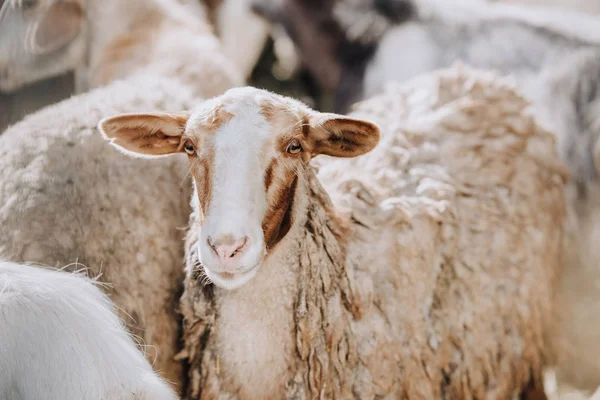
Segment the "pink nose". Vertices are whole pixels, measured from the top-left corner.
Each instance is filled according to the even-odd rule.
[[[248,241],[248,237],[246,236],[240,239],[237,239],[231,235],[223,235],[214,240],[210,237],[207,238],[208,244],[217,255],[221,264],[225,266],[234,258],[242,253]]]

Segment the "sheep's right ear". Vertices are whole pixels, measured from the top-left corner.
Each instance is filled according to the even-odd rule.
[[[137,114],[124,114],[104,119],[99,123],[98,128],[105,138],[110,140],[111,144],[127,153],[140,157],[149,156],[161,156],[179,152],[181,148],[181,140],[190,113],[181,113],[159,113]]]
[[[311,153],[314,155],[322,154],[337,157],[355,157],[369,152],[374,149],[380,140],[380,130],[377,124],[368,121],[330,113],[316,113],[310,117],[309,125],[310,125],[308,139],[312,145]]]

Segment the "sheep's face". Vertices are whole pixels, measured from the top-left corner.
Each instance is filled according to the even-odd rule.
[[[333,114],[318,113],[296,101],[253,88],[240,88],[230,90],[220,97],[207,101],[191,113],[169,114],[129,114],[106,119],[100,123],[100,128],[106,137],[112,139],[112,144],[129,153],[144,156],[158,156],[176,153],[187,154],[196,189],[199,226],[190,229],[199,229],[198,255],[207,275],[218,287],[233,289],[245,284],[255,275],[265,258],[287,234],[293,224],[295,198],[306,165],[313,156],[324,154],[340,157],[354,157],[370,151],[379,142],[379,128],[373,123]]]
[[[74,69],[83,62],[85,50],[85,36],[82,32],[84,20],[83,0],[0,0],[0,91],[9,92],[17,89],[26,84],[60,74]]]

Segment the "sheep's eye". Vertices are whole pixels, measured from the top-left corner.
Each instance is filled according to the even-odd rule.
[[[296,154],[302,151],[302,147],[299,141],[297,140],[293,140],[287,147],[286,152],[290,153],[291,154]]]
[[[184,145],[184,149],[187,154],[190,155],[194,155],[196,151],[196,150],[192,143],[190,142],[186,142]]]

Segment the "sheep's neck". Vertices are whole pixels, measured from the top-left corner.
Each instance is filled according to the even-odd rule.
[[[285,382],[291,382],[298,376],[304,376],[310,364],[310,350],[316,347],[325,349],[328,345],[326,335],[331,334],[323,317],[329,312],[332,305],[328,300],[334,298],[341,299],[337,303],[341,311],[344,292],[345,272],[343,243],[340,238],[344,230],[344,223],[335,216],[329,198],[310,170],[307,179],[301,179],[294,205],[292,227],[286,236],[273,250],[254,279],[238,290],[230,291],[213,288],[214,296],[209,296],[211,305],[206,309],[202,306],[202,313],[212,309],[210,316],[205,316],[206,322],[213,320],[211,331],[202,355],[202,381],[192,385],[210,393],[240,393],[240,398],[252,398],[252,394],[261,393],[267,398],[284,398],[288,396]],[[337,380],[336,371],[330,370],[328,379]],[[339,318],[346,318],[347,313],[342,312]],[[302,358],[299,364],[297,353]],[[206,295],[208,290],[200,289]]]

